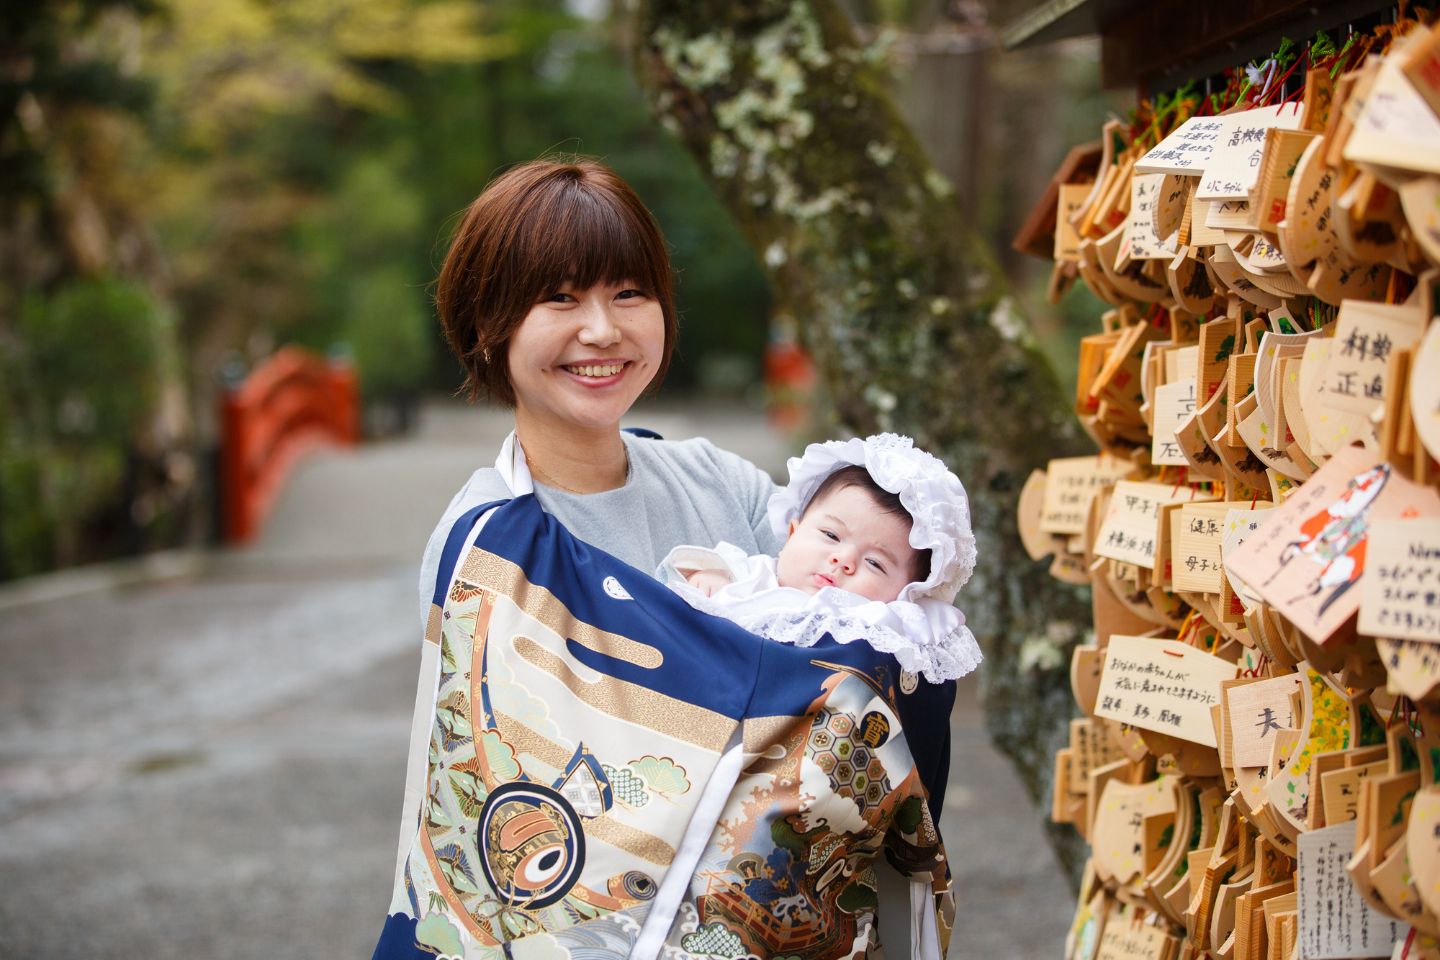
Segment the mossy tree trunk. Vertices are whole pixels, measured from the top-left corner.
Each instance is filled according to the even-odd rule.
[[[834,0],[640,0],[635,11],[636,70],[660,121],[686,145],[734,216],[766,268],[775,298],[776,322],[792,326],[817,363],[829,406],[841,432],[899,431],[945,459],[969,490],[980,551],[979,568],[959,600],[987,654],[982,673],[988,723],[996,742],[1012,757],[1032,794],[1044,804],[1055,750],[1063,744],[1072,707],[1067,677],[1070,648],[1091,622],[1087,595],[1056,582],[1022,551],[1013,517],[1018,493],[1031,469],[1050,458],[1087,450],[1055,379],[989,257],[962,221],[953,188],[934,170],[889,98],[884,75]],[[1077,846],[1057,831],[1058,848],[1073,871]]]

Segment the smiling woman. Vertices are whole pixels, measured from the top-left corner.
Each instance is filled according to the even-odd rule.
[[[439,314],[473,391],[513,407],[515,427],[492,466],[477,470],[446,511],[427,549],[421,580],[422,662],[392,900],[375,958],[415,960],[431,955],[655,959],[666,946],[710,954],[717,936],[741,952],[830,960],[873,947],[875,894],[868,867],[883,843],[912,880],[911,919],[938,960],[949,925],[948,867],[926,804],[924,783],[944,783],[945,719],[955,686],[906,684],[896,653],[826,636],[805,647],[777,643],[692,607],[651,576],[667,552],[683,543],[722,543],[746,554],[773,554],[782,524],[771,523],[773,481],[756,467],[702,439],[674,442],[622,434],[619,420],[665,370],[676,340],[670,263],[656,224],[629,186],[599,164],[538,162],[507,172],[481,194],[460,223],[437,285]],[[897,517],[875,522],[867,499],[826,522],[806,567],[837,585],[869,576],[867,562],[908,578],[906,528]],[[691,902],[697,870],[738,860],[746,864],[722,899]],[[857,766],[835,777],[806,743],[818,722],[828,759],[831,716]],[[725,826],[748,818],[743,834],[757,839],[738,859]],[[901,726],[928,731],[928,748],[913,755]],[[759,863],[774,865],[775,877],[747,887]],[[825,501],[833,514],[851,491],[837,487]],[[768,905],[782,894],[795,905],[775,914]],[[806,862],[811,890],[796,895]],[[827,823],[851,838],[831,843]]]
[[[422,617],[428,609],[446,531],[458,516],[475,505],[514,496],[507,478],[523,467],[542,507],[577,536],[644,570],[653,571],[670,548],[680,543],[724,540],[766,551],[777,546],[766,519],[766,504],[774,482],[758,468],[702,439],[675,442],[644,440],[620,432],[620,421],[638,397],[662,381],[678,336],[672,269],[664,238],[647,207],[623,179],[602,164],[583,159],[572,162],[536,161],[517,166],[494,180],[468,208],[457,227],[437,282],[436,305],[447,340],[464,370],[471,399],[483,396],[514,409],[516,442],[505,444],[503,469],[479,468],[447,509],[427,549],[421,577]]]
[[[502,174],[471,205],[458,225],[436,286],[437,311],[473,398],[484,396],[514,409],[515,429],[492,466],[478,468],[446,509],[427,546],[420,577],[420,620],[426,635],[392,913],[375,957],[412,957],[436,953],[499,956],[483,946],[567,924],[545,912],[576,883],[590,850],[592,870],[623,852],[633,867],[585,892],[584,910],[613,910],[657,897],[656,867],[674,855],[643,832],[599,816],[620,798],[640,804],[649,796],[625,762],[675,768],[656,782],[699,801],[690,781],[715,761],[728,733],[711,722],[692,723],[700,699],[711,707],[738,697],[759,672],[743,657],[691,663],[685,655],[706,645],[685,626],[666,627],[653,641],[674,649],[651,662],[633,653],[642,646],[588,626],[582,611],[596,597],[630,602],[658,590],[666,600],[620,607],[652,611],[674,597],[645,576],[679,543],[728,541],[757,554],[777,547],[766,513],[774,482],[754,465],[699,438],[674,442],[622,434],[619,423],[636,399],[662,379],[678,336],[669,256],[655,221],[631,187],[599,163],[535,161]],[[505,606],[464,585],[484,536],[494,557],[524,539],[495,529],[495,515],[520,516],[537,504],[556,539],[536,548],[520,578],[535,570],[545,588],[514,587],[513,598],[552,596],[558,581],[541,570],[575,557],[590,578],[568,604],[535,607],[510,644],[489,644],[483,622]],[[666,696],[631,681],[620,699],[591,691],[621,680],[550,687],[578,666],[564,638],[606,636],[605,649]],[[480,920],[462,910],[449,914],[466,929],[472,951],[462,950],[446,911],[414,901],[417,869],[447,891],[487,892]],[[439,656],[441,625],[465,621],[478,639],[469,659],[447,646],[450,668]],[[633,715],[608,749],[602,744],[609,714],[589,712],[587,697]],[[709,760],[651,728],[674,720],[707,744]],[[418,852],[409,845],[424,809],[426,831],[453,822],[458,830]],[[465,753],[441,789],[428,782],[431,759]],[[518,678],[538,666],[555,671],[529,680],[548,693],[539,707]],[[564,775],[558,789],[536,769]],[[690,688],[698,675],[708,682],[698,694]],[[681,831],[656,829],[677,844]],[[458,797],[454,811],[435,797]]]
[[[495,180],[469,207],[457,229],[438,280],[436,303],[450,346],[464,366],[472,399],[484,394],[511,405],[517,402],[503,363],[511,338],[540,303],[575,301],[574,292],[601,285],[633,287],[653,301],[663,315],[663,361],[653,374],[662,377],[677,336],[671,267],[665,243],[651,214],[627,183],[607,167],[592,161],[578,160],[572,163],[540,161],[520,165]]]

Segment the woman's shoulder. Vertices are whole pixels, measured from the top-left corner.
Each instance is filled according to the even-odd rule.
[[[717,475],[725,481],[743,480],[748,482],[758,477],[769,477],[761,469],[739,455],[719,447],[706,438],[697,437],[680,440],[651,439],[632,436],[627,443],[633,459],[644,460],[653,465],[664,465],[669,471],[682,473],[689,480],[703,480],[708,484],[716,482]]]
[[[512,497],[510,489],[498,470],[493,465],[476,469],[456,496],[457,501],[466,500],[471,505],[499,499],[508,499]]]
[[[476,469],[454,495],[441,516],[441,526],[475,506],[497,500],[510,499],[513,495],[500,473],[492,465]]]
[[[450,526],[463,514],[474,507],[493,501],[510,499],[513,495],[498,471],[492,466],[477,468],[454,495],[442,514],[430,538],[431,549],[437,540],[442,541],[448,535]]]
[[[452,527],[463,514],[474,507],[491,501],[509,499],[512,494],[495,467],[483,467],[474,471],[452,498],[429,537],[422,556],[419,579],[420,605],[420,618],[423,626],[427,619],[444,546]]]

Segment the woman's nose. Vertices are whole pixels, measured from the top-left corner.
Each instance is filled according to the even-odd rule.
[[[589,346],[607,347],[619,342],[622,332],[610,314],[607,305],[592,304],[585,307],[585,313],[581,321],[581,328],[578,334],[579,341]]]

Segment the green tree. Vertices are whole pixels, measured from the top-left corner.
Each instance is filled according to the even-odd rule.
[[[991,733],[1015,761],[1036,798],[1046,791],[1054,748],[1061,745],[1072,708],[1061,657],[1035,658],[1029,651],[1078,641],[1090,619],[1084,595],[1060,588],[1023,552],[1013,520],[1017,493],[1033,467],[1084,447],[1055,380],[987,254],[966,229],[951,186],[935,173],[887,95],[887,81],[834,0],[642,0],[637,11],[637,71],[661,121],[689,149],[767,267],[779,322],[792,326],[815,358],[826,390],[825,403],[843,432],[899,430],[945,459],[969,490],[981,557],[975,577],[962,593],[961,602],[988,655],[982,674]]]
[[[100,556],[115,543],[85,544],[96,519],[107,514],[129,515],[143,527],[158,521],[175,524],[182,501],[163,487],[145,489],[138,474],[146,458],[161,462],[168,445],[155,433],[166,428],[163,415],[167,388],[178,377],[170,313],[139,282],[99,279],[74,279],[47,293],[32,293],[22,306],[14,334],[0,353],[0,380],[9,385],[0,422],[0,490],[6,491],[0,525],[9,575],[17,576]]]
[[[242,0],[174,0],[164,16],[149,20],[145,43],[148,70],[156,79],[161,123],[143,170],[154,219],[169,257],[189,358],[197,376],[193,403],[203,409],[214,386],[209,374],[232,352],[258,360],[278,342],[295,341],[325,349],[338,340],[350,341],[362,366],[362,381],[387,389],[419,379],[428,363],[423,275],[404,272],[405,250],[412,248],[423,212],[410,141],[382,144],[371,137],[379,118],[427,115],[426,107],[406,96],[418,74],[510,56],[517,38],[486,23],[484,6],[461,0],[308,0],[279,4]]]
[[[493,175],[510,164],[549,153],[598,154],[634,183],[660,219],[680,272],[681,342],[670,385],[696,384],[707,357],[725,355],[757,372],[769,314],[769,291],[756,259],[684,148],[657,128],[616,41],[629,21],[578,18],[559,0],[298,0],[45,0],[0,11],[0,321],[0,516],[0,578],[174,541],[177,503],[188,503],[192,533],[209,525],[201,465],[216,440],[215,390],[232,357],[257,361],[281,342],[298,342],[320,350],[347,344],[369,396],[404,395],[426,381],[452,389],[458,378],[439,345],[428,292],[455,217]],[[37,350],[86,357],[97,336],[80,323],[44,327],[84,302],[119,336],[154,348],[105,381],[45,382],[66,368],[33,366]],[[123,439],[107,431],[57,431],[55,402],[73,411],[107,405],[111,386],[148,404]],[[68,483],[73,507],[63,521],[53,504]]]
[[[122,172],[143,143],[154,87],[135,65],[141,19],[153,10],[151,3],[110,0],[50,0],[5,6],[0,16],[0,225],[0,579],[93,558],[168,536],[190,493],[193,470],[184,453],[190,422],[180,396],[175,334],[165,302],[163,266],[136,195]]]

